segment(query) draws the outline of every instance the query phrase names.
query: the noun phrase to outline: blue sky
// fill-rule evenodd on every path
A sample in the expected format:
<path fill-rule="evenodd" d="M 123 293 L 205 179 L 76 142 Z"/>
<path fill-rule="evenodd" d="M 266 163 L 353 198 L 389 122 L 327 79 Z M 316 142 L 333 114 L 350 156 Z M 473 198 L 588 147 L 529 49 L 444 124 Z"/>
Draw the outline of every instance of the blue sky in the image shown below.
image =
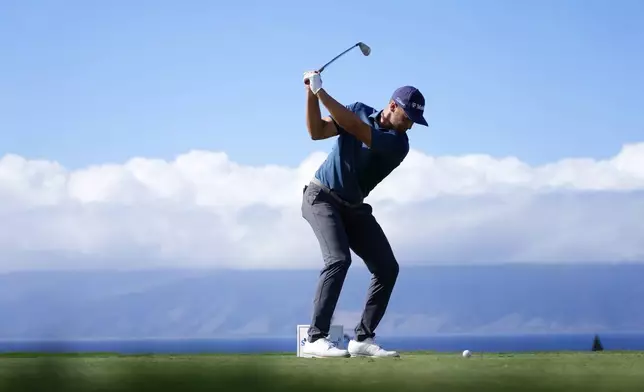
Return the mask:
<path fill-rule="evenodd" d="M 326 70 L 322 78 L 328 91 L 342 102 L 362 101 L 378 107 L 385 103 L 393 89 L 403 84 L 416 84 L 426 94 L 430 127 L 414 129 L 411 134 L 412 147 L 432 155 L 488 154 L 499 157 L 513 155 L 533 165 L 569 157 L 603 158 L 615 155 L 623 144 L 644 140 L 644 23 L 643 1 L 410 1 L 399 3 L 372 1 L 307 3 L 275 2 L 149 1 L 67 2 L 4 1 L 0 7 L 0 156 L 11 152 L 30 159 L 41 158 L 56 160 L 70 169 L 111 162 L 121 163 L 134 156 L 169 159 L 193 149 L 224 151 L 235 161 L 245 165 L 280 164 L 296 166 L 313 151 L 327 150 L 332 141 L 310 142 L 304 124 L 304 92 L 301 82 L 302 72 L 319 66 L 360 39 L 373 47 L 368 59 L 353 51 Z"/>
<path fill-rule="evenodd" d="M 352 44 L 363 40 L 373 48 L 369 58 L 353 51 L 323 72 L 324 86 L 342 103 L 361 101 L 381 108 L 398 86 L 413 83 L 426 94 L 428 126 L 410 130 L 412 150 L 405 161 L 367 197 L 402 266 L 502 262 L 550 262 L 554 263 L 644 261 L 644 205 L 641 200 L 644 189 L 644 3 L 640 1 L 470 1 L 318 3 L 298 6 L 296 2 L 229 2 L 217 7 L 214 1 L 67 1 L 63 2 L 5 1 L 0 8 L 0 222 L 0 271 L 37 268 L 155 268 L 159 267 L 320 268 L 319 245 L 300 212 L 302 189 L 335 141 L 312 142 L 306 130 L 303 71 L 317 68 Z"/>

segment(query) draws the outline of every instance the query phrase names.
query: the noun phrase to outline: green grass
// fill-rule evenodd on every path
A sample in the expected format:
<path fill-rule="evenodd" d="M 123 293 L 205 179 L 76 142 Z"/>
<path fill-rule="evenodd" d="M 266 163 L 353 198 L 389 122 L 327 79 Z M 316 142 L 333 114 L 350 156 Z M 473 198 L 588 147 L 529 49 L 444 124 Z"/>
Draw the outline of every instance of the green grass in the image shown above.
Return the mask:
<path fill-rule="evenodd" d="M 394 391 L 521 391 L 641 391 L 644 385 L 644 353 L 640 352 L 588 352 L 497 354 L 475 354 L 470 358 L 463 358 L 457 353 L 452 354 L 421 352 L 404 353 L 400 359 L 378 359 L 358 358 L 336 359 L 311 359 L 297 358 L 292 354 L 242 355 L 141 355 L 133 356 L 104 353 L 51 355 L 20 353 L 0 355 L 0 391 L 163 391 L 231 391 L 235 390 L 262 391 Z"/>

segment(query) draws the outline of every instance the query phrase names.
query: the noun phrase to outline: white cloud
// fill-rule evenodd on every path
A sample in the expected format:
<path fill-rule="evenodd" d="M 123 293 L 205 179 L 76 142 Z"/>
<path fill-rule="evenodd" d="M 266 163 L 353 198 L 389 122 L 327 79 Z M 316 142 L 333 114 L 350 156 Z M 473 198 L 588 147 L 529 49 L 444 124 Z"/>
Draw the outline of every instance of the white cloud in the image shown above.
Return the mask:
<path fill-rule="evenodd" d="M 252 167 L 231 162 L 224 153 L 193 151 L 169 161 L 135 158 L 121 165 L 102 165 L 71 171 L 54 162 L 30 160 L 10 154 L 0 158 L 0 269 L 60 268 L 188 266 L 259 268 L 288 267 L 317 268 L 321 265 L 318 246 L 311 230 L 300 214 L 301 190 L 327 153 L 316 153 L 295 168 L 275 166 Z M 417 263 L 453 263 L 547 261 L 551 262 L 644 261 L 644 143 L 626 146 L 610 160 L 569 159 L 534 168 L 514 158 L 499 159 L 483 155 L 433 157 L 413 150 L 406 161 L 368 197 L 376 215 L 388 234 L 402 265 Z"/>

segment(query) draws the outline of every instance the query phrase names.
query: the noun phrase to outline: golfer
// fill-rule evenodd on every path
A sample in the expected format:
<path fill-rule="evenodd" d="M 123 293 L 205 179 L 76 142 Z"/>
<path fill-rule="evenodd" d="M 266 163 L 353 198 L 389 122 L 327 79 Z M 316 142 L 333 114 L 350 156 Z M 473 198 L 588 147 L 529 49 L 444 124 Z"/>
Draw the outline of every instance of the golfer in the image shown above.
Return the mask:
<path fill-rule="evenodd" d="M 345 107 L 323 90 L 320 73 L 313 71 L 304 74 L 307 96 L 306 123 L 311 139 L 318 140 L 338 136 L 335 146 L 316 172 L 310 183 L 303 188 L 302 213 L 318 239 L 324 262 L 314 297 L 312 321 L 302 353 L 317 357 L 369 356 L 378 357 L 398 357 L 398 352 L 385 350 L 375 343 L 375 331 L 385 312 L 399 272 L 399 266 L 384 232 L 372 214 L 372 207 L 363 201 L 372 190 L 403 161 L 409 150 L 407 131 L 416 123 L 427 126 L 424 116 L 425 99 L 419 90 L 411 86 L 399 87 L 393 94 L 386 108 L 379 111 L 359 101 Z M 339 349 L 328 338 L 331 321 L 351 260 L 350 249 L 364 261 L 372 276 L 363 313 L 346 350 Z M 330 116 L 321 119 L 320 102 L 328 109 Z"/>

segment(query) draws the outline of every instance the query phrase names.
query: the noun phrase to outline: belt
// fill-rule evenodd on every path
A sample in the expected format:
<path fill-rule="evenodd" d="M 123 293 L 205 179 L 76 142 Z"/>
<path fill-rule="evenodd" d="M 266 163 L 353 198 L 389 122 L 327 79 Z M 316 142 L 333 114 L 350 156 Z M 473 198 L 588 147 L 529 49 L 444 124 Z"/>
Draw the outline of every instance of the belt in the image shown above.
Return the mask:
<path fill-rule="evenodd" d="M 345 200 L 340 196 L 333 190 L 329 188 L 318 180 L 317 178 L 313 177 L 311 181 L 310 182 L 315 185 L 321 188 L 340 203 L 346 206 L 351 207 L 356 207 L 362 204 L 363 202 L 362 200 L 358 202 L 354 203 L 351 203 Z"/>

